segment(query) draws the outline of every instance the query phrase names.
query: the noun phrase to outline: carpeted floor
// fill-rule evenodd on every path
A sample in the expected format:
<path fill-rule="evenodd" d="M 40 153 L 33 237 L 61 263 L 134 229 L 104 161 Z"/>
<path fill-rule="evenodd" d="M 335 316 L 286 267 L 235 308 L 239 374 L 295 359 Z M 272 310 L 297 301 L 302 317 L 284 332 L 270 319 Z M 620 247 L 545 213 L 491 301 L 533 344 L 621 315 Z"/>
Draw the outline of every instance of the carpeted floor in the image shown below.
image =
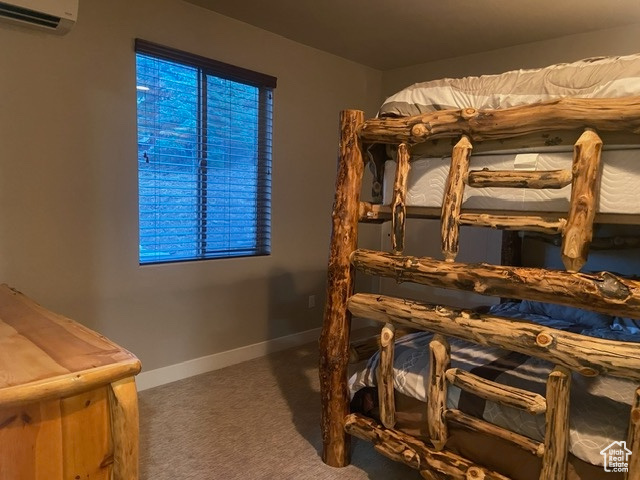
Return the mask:
<path fill-rule="evenodd" d="M 365 479 L 377 480 L 420 479 L 420 473 L 401 464 L 395 463 L 376 453 L 369 443 L 353 438 L 352 465 L 339 469 L 326 466 L 321 460 L 320 409 L 317 347 L 314 343 L 152 389 L 140 392 L 141 462 L 141 480 L 278 479 L 331 479 L 342 480 Z"/>

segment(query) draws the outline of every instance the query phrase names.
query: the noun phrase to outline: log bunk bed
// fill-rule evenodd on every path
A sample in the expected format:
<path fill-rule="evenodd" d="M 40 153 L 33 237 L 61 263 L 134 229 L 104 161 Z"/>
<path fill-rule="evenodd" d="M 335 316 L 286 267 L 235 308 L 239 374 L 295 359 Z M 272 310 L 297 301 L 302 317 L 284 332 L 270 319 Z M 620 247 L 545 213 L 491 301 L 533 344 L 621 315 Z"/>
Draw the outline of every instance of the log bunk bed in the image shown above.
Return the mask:
<path fill-rule="evenodd" d="M 610 378 L 614 383 L 601 389 L 627 391 L 622 414 L 589 412 L 587 416 L 611 418 L 611 423 L 623 423 L 624 437 L 602 438 L 596 452 L 614 441 L 625 441 L 630 453 L 627 472 L 605 474 L 602 478 L 640 480 L 640 358 L 640 338 L 587 336 L 575 330 L 501 315 L 501 307 L 487 313 L 378 294 L 353 292 L 356 272 L 424 285 L 511 299 L 531 305 L 538 302 L 585 311 L 608 318 L 640 319 L 640 281 L 604 271 L 593 273 L 581 272 L 589 253 L 595 223 L 640 224 L 640 215 L 598 211 L 604 144 L 640 144 L 640 91 L 617 90 L 618 94 L 569 95 L 564 92 L 532 103 L 500 104 L 492 108 L 440 106 L 408 116 L 394 112 L 365 121 L 363 111 L 343 110 L 340 120 L 340 142 L 324 322 L 320 340 L 320 381 L 322 406 L 323 462 L 338 468 L 349 464 L 351 435 L 372 442 L 378 452 L 416 469 L 424 479 L 508 480 L 537 478 L 547 480 L 599 478 L 603 463 L 582 467 L 572 451 L 573 403 L 581 404 L 582 383 L 596 390 L 591 383 Z M 460 226 L 477 226 L 561 236 L 559 248 L 564 270 L 457 261 Z M 427 368 L 421 380 L 425 398 L 421 400 L 423 425 L 414 430 L 402 425 L 401 396 L 394 375 L 400 342 L 395 343 L 406 329 L 430 332 L 424 348 Z M 369 364 L 367 375 L 374 378 L 376 415 L 370 416 L 352 410 L 353 385 L 349 385 L 350 332 L 352 315 L 381 323 L 375 362 Z M 476 344 L 500 356 L 519 355 L 538 366 L 545 365 L 541 391 L 531 391 L 460 368 L 467 360 L 455 358 L 454 350 L 467 352 L 468 344 Z M 494 212 L 463 207 L 465 190 L 471 189 L 570 189 L 566 212 L 500 209 Z M 570 167 L 558 170 L 479 170 L 474 167 L 475 152 L 522 147 L 547 147 L 569 141 L 573 144 Z M 449 150 L 449 171 L 439 208 L 408 205 L 409 173 L 418 155 L 431 149 L 433 157 L 442 157 L 443 148 Z M 489 404 L 498 404 L 522 415 L 515 418 L 536 418 L 541 429 L 539 439 L 477 417 L 450 403 L 453 391 L 471 394 Z M 404 248 L 407 218 L 441 218 L 442 259 L 407 255 Z M 498 442 L 498 457 L 509 457 L 517 451 L 520 464 L 504 472 L 483 457 L 467 458 L 465 448 L 455 445 L 453 432 L 465 432 L 476 446 L 492 439 Z M 358 223 L 390 221 L 391 252 L 358 249 Z M 385 175 L 391 179 L 387 203 L 377 204 L 359 201 L 367 157 L 374 169 L 374 196 L 381 200 Z M 540 70 L 545 74 L 570 66 L 585 70 L 608 62 L 635 61 L 635 77 L 640 78 L 640 56 L 587 60 Z M 389 150 L 394 145 L 395 171 L 390 175 L 376 155 Z M 620 404 L 608 397 L 606 405 Z M 638 248 L 636 239 L 626 248 Z"/>

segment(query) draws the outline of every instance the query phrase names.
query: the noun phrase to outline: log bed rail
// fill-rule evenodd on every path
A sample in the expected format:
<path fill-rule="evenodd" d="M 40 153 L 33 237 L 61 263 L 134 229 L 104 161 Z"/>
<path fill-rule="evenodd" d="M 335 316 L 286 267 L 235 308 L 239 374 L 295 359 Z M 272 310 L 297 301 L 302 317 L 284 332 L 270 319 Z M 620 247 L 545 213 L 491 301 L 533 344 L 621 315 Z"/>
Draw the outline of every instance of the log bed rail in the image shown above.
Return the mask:
<path fill-rule="evenodd" d="M 602 144 L 610 132 L 620 132 L 638 144 L 640 137 L 640 96 L 621 99 L 565 99 L 499 110 L 448 110 L 407 118 L 365 120 L 362 111 L 348 110 L 341 112 L 340 147 L 328 272 L 327 298 L 321 335 L 319 369 L 322 407 L 323 461 L 332 466 L 346 466 L 350 460 L 349 435 L 372 441 L 380 453 L 417 469 L 425 479 L 456 478 L 510 480 L 505 476 L 445 450 L 450 423 L 505 439 L 542 459 L 541 480 L 563 480 L 566 475 L 568 452 L 568 419 L 571 370 L 589 376 L 608 374 L 640 381 L 640 344 L 592 338 L 524 322 L 398 298 L 353 292 L 356 271 L 439 287 L 461 289 L 487 295 L 546 301 L 612 314 L 640 319 L 640 282 L 617 277 L 611 273 L 587 274 L 578 272 L 586 260 L 594 222 Z M 413 215 L 405 202 L 411 147 L 436 139 L 453 139 L 452 163 L 441 212 L 422 213 L 426 218 L 440 217 L 443 259 L 404 256 L 405 219 Z M 455 262 L 460 225 L 490 226 L 496 228 L 563 234 L 562 255 L 566 271 Z M 430 349 L 427 413 L 429 442 L 423 442 L 396 429 L 392 372 L 394 339 L 404 327 L 435 332 Z M 563 130 L 580 132 L 574 148 L 573 171 L 531 172 L 469 172 L 469 158 L 475 142 L 508 142 L 513 137 Z M 447 335 L 543 358 L 556 365 L 548 378 L 546 397 L 490 382 L 450 366 Z M 383 327 L 378 341 L 381 355 L 378 373 L 378 393 L 382 423 L 349 411 L 348 373 L 350 324 L 352 314 L 380 322 Z M 558 188 L 572 183 L 570 207 L 566 218 L 552 215 L 471 213 L 460 210 L 464 185 L 536 188 Z M 446 407 L 447 384 L 452 384 L 486 398 L 545 416 L 546 428 L 544 444 Z M 363 143 L 398 144 L 398 159 L 391 206 L 385 207 L 359 202 L 364 167 L 363 150 Z M 391 253 L 357 249 L 358 221 L 391 220 Z M 640 392 L 638 388 L 629 419 L 628 447 L 633 451 L 625 479 L 640 479 Z"/>

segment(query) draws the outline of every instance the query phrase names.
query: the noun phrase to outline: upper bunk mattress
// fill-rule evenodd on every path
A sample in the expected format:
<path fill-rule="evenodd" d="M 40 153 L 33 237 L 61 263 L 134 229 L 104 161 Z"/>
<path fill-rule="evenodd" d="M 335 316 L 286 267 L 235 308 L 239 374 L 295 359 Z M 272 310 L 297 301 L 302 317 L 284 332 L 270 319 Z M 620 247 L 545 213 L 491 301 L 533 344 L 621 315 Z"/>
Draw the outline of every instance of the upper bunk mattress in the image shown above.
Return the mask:
<path fill-rule="evenodd" d="M 614 214 L 640 214 L 640 196 L 637 191 L 640 174 L 640 150 L 636 149 L 604 150 L 601 157 L 603 165 L 597 211 L 601 213 Z M 465 187 L 462 207 L 466 209 L 559 212 L 568 212 L 571 189 L 570 185 L 560 189 L 499 188 L 495 187 L 481 188 Z M 441 207 L 450 164 L 450 158 L 425 157 L 411 161 L 407 184 L 406 205 L 420 207 Z M 563 169 L 571 170 L 572 152 L 548 152 L 542 153 L 479 155 L 470 157 L 470 170 L 504 170 L 539 171 Z M 384 176 L 383 204 L 388 205 L 392 200 L 395 171 L 395 161 L 387 161 L 385 165 Z"/>
<path fill-rule="evenodd" d="M 626 56 L 590 58 L 571 63 L 559 64 L 539 69 L 516 70 L 500 74 L 456 79 L 448 78 L 414 84 L 389 97 L 380 108 L 379 116 L 412 116 L 444 109 L 499 109 L 567 97 L 594 98 L 615 98 L 640 95 L 640 54 Z M 640 180 L 640 150 L 605 145 L 598 213 L 640 214 L 640 197 L 635 190 Z M 568 211 L 571 186 L 559 190 L 515 188 L 465 188 L 463 208 L 472 208 L 494 210 L 530 210 L 552 212 L 564 212 Z M 412 157 L 408 181 L 407 206 L 441 207 L 450 162 L 449 158 Z M 470 169 L 539 171 L 571 168 L 572 152 L 542 148 L 536 153 L 504 153 L 471 156 Z M 395 169 L 388 163 L 385 167 L 383 203 L 388 205 L 391 200 Z"/>
<path fill-rule="evenodd" d="M 472 108 L 479 109 L 492 109 L 505 108 L 565 97 L 592 98 L 615 98 L 640 95 L 640 54 L 626 56 L 590 58 L 571 63 L 558 64 L 538 69 L 515 70 L 495 75 L 472 76 L 458 79 L 447 78 L 414 84 L 389 97 L 379 110 L 379 116 L 411 116 L 446 109 Z"/>

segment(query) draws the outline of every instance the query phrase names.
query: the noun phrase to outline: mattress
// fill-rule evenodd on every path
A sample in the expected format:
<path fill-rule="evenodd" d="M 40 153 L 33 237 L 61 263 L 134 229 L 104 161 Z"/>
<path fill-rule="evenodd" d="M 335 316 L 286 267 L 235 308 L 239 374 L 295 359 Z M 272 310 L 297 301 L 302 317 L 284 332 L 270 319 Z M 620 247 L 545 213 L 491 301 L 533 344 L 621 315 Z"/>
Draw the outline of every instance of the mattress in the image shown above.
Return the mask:
<path fill-rule="evenodd" d="M 601 376 L 589 378 L 573 373 L 571 389 L 570 429 L 570 451 L 578 458 L 594 465 L 603 465 L 603 457 L 599 452 L 613 442 L 626 439 L 629 414 L 637 384 L 625 379 Z M 451 367 L 463 369 L 497 382 L 545 395 L 545 381 L 554 366 L 547 361 L 496 348 L 483 347 L 456 339 L 451 339 Z M 550 327 L 605 338 L 627 341 L 640 341 L 638 322 L 570 308 L 536 302 L 510 302 L 490 307 L 493 315 L 525 319 Z M 467 413 L 539 441 L 544 441 L 545 415 L 532 415 L 516 409 L 484 401 L 453 386 L 449 386 L 447 408 L 457 408 Z M 396 343 L 394 362 L 394 387 L 398 392 L 422 402 L 426 401 L 426 382 L 429 366 L 428 344 L 432 337 L 427 331 L 401 337 Z M 352 396 L 362 388 L 376 386 L 376 369 L 379 357 L 376 353 L 363 369 L 355 373 L 349 381 Z"/>
<path fill-rule="evenodd" d="M 597 211 L 601 213 L 622 214 L 640 214 L 640 197 L 636 191 L 640 174 L 640 149 L 625 148 L 606 150 L 602 153 L 603 167 Z M 499 188 L 495 187 L 481 188 L 465 187 L 462 209 L 568 212 L 571 186 L 560 189 Z M 424 157 L 412 160 L 408 177 L 406 205 L 420 207 L 441 207 L 450 164 L 450 158 Z M 470 162 L 470 170 L 481 170 L 485 168 L 492 170 L 505 170 L 538 171 L 562 169 L 571 169 L 572 159 L 572 152 L 548 152 L 544 153 L 519 153 L 472 155 Z M 383 202 L 386 206 L 391 202 L 395 172 L 395 162 L 389 159 L 385 164 L 383 188 Z"/>
<path fill-rule="evenodd" d="M 623 56 L 589 58 L 570 63 L 557 64 L 537 69 L 515 70 L 495 75 L 472 76 L 456 79 L 448 78 L 418 83 L 412 85 L 387 98 L 379 110 L 379 116 L 411 116 L 446 109 L 470 108 L 483 109 L 492 109 L 503 108 L 566 97 L 589 98 L 615 98 L 640 95 L 640 54 Z"/>

